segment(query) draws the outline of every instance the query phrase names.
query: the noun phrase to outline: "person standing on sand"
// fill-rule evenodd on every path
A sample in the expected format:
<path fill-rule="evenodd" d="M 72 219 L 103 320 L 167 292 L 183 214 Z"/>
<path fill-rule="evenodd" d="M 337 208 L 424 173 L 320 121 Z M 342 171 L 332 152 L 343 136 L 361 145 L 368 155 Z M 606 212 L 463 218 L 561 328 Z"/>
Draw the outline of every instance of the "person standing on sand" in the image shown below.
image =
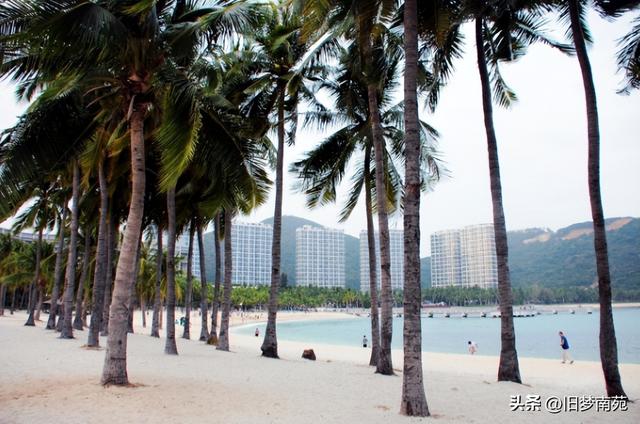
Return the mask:
<path fill-rule="evenodd" d="M 468 349 L 470 354 L 473 355 L 478 351 L 478 344 L 472 341 L 468 341 Z"/>
<path fill-rule="evenodd" d="M 259 333 L 259 328 L 256 328 L 255 331 L 255 337 L 259 337 L 260 331 Z"/>
<path fill-rule="evenodd" d="M 363 348 L 366 348 L 368 345 L 368 341 L 366 335 L 364 335 L 363 338 L 362 345 L 363 343 Z"/>
<path fill-rule="evenodd" d="M 560 340 L 560 344 L 562 351 L 562 362 L 563 364 L 568 360 L 571 365 L 574 361 L 571 356 L 569 352 L 569 348 L 570 348 L 568 341 L 566 337 L 563 333 L 562 331 L 559 331 Z"/>

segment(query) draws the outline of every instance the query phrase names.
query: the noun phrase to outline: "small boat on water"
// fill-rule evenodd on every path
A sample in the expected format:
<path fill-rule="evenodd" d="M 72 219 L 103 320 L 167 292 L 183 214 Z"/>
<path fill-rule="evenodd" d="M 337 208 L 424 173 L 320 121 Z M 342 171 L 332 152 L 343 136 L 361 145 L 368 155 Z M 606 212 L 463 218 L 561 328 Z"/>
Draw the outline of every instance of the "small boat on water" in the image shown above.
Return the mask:
<path fill-rule="evenodd" d="M 593 311 L 589 310 L 588 309 L 587 314 L 592 314 L 592 312 Z"/>
<path fill-rule="evenodd" d="M 569 313 L 571 314 L 575 314 L 575 310 L 570 310 Z"/>
<path fill-rule="evenodd" d="M 557 315 L 558 313 L 558 311 L 557 310 L 553 310 L 552 313 L 553 315 Z"/>
<path fill-rule="evenodd" d="M 468 316 L 468 314 L 467 313 L 463 313 L 462 316 L 462 318 L 467 318 Z"/>
<path fill-rule="evenodd" d="M 427 318 L 433 318 L 434 314 L 433 316 L 433 312 L 429 312 L 427 316 L 429 317 Z"/>
<path fill-rule="evenodd" d="M 482 318 L 486 318 L 487 316 L 486 312 L 482 312 L 481 315 Z"/>
<path fill-rule="evenodd" d="M 446 318 L 450 318 L 450 313 L 446 312 L 448 313 L 445 313 L 444 317 Z"/>

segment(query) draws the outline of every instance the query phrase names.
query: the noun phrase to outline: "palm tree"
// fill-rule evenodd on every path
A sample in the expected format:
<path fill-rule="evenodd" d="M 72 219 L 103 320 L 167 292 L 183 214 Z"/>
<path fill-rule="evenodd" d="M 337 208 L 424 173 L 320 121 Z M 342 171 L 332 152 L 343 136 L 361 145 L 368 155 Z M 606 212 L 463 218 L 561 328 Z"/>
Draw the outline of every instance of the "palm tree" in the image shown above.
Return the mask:
<path fill-rule="evenodd" d="M 167 291 L 166 305 L 167 313 L 165 354 L 178 355 L 175 337 L 175 304 L 176 300 L 175 293 L 175 251 L 176 231 L 175 214 L 176 216 L 175 201 L 175 188 L 171 187 L 166 193 L 167 205 L 167 259 L 166 269 Z"/>
<path fill-rule="evenodd" d="M 84 294 L 84 289 L 85 283 L 90 274 L 91 262 L 91 256 L 92 244 L 91 233 L 88 228 L 88 226 L 85 226 L 84 231 L 84 252 L 82 258 L 82 269 L 78 285 L 75 304 L 76 314 L 73 323 L 73 328 L 79 330 L 84 330 L 83 310 L 87 306 L 83 306 Z"/>
<path fill-rule="evenodd" d="M 216 350 L 229 351 L 229 338 L 228 333 L 231 302 L 231 292 L 232 288 L 231 283 L 233 266 L 232 263 L 232 223 L 233 213 L 227 209 L 224 212 L 224 279 L 221 322 L 220 331 Z"/>
<path fill-rule="evenodd" d="M 159 338 L 159 331 L 161 326 L 160 322 L 162 313 L 161 285 L 163 277 L 163 268 L 162 264 L 163 256 L 163 233 L 162 235 L 163 227 L 159 220 L 156 227 L 156 236 L 157 240 L 156 245 L 156 252 L 155 256 L 156 260 L 156 272 L 155 274 L 156 278 L 154 296 L 154 301 L 151 336 Z"/>
<path fill-rule="evenodd" d="M 403 383 L 401 407 L 401 414 L 413 416 L 430 416 L 424 390 L 422 366 L 421 297 L 420 272 L 420 193 L 421 184 L 420 165 L 421 150 L 420 145 L 418 103 L 417 95 L 418 63 L 418 36 L 417 19 L 418 11 L 417 0 L 404 0 L 404 41 L 405 63 L 404 81 L 405 159 L 405 187 L 403 200 L 404 208 L 404 322 L 403 326 L 404 350 Z"/>
<path fill-rule="evenodd" d="M 219 211 L 214 218 L 214 241 L 215 263 L 214 288 L 213 299 L 210 336 L 206 343 L 216 345 L 218 341 L 218 332 L 217 330 L 218 314 L 220 303 L 220 285 L 222 277 L 222 264 L 220 240 L 221 215 Z"/>
<path fill-rule="evenodd" d="M 514 92 L 507 86 L 500 73 L 499 62 L 513 60 L 524 54 L 526 47 L 535 42 L 541 42 L 557 48 L 565 52 L 571 52 L 570 47 L 547 38 L 543 30 L 541 21 L 536 9 L 529 11 L 531 5 L 526 2 L 503 5 L 503 2 L 489 0 L 470 4 L 465 12 L 475 20 L 475 32 L 477 59 L 481 84 L 484 119 L 487 141 L 488 158 L 493 212 L 493 218 L 498 274 L 498 288 L 501 312 L 501 350 L 497 381 L 509 381 L 521 383 L 513 322 L 513 299 L 508 262 L 508 252 L 506 226 L 503 205 L 497 142 L 493 119 L 492 95 L 501 106 L 507 107 L 517 99 Z"/>
<path fill-rule="evenodd" d="M 594 241 L 600 310 L 600 332 L 599 337 L 601 362 L 608 396 L 621 396 L 626 398 L 626 394 L 622 386 L 618 365 L 617 344 L 613 319 L 611 300 L 611 281 L 604 215 L 601 198 L 600 179 L 600 145 L 599 122 L 595 87 L 589 59 L 586 48 L 586 43 L 591 41 L 586 24 L 586 8 L 583 3 L 576 0 L 570 0 L 563 7 L 563 15 L 569 17 L 571 32 L 580 67 L 585 94 L 588 134 L 588 182 L 590 202 L 594 232 Z M 630 85 L 634 87 L 634 76 L 627 73 Z M 637 60 L 637 52 L 634 59 Z M 630 63 L 633 64 L 633 56 Z"/>
<path fill-rule="evenodd" d="M 73 338 L 72 317 L 77 259 L 77 246 L 79 215 L 80 185 L 80 169 L 77 160 L 74 160 L 72 165 L 73 169 L 71 208 L 70 237 L 67 262 L 66 266 L 65 279 L 63 302 L 63 323 L 60 338 L 67 339 Z"/>

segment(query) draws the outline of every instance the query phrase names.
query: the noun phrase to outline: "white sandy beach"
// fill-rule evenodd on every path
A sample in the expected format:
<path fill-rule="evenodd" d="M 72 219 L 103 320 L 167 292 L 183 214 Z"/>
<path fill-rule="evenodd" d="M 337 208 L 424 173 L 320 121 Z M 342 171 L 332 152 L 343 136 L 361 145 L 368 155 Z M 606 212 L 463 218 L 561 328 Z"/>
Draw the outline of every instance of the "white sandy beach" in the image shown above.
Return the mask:
<path fill-rule="evenodd" d="M 558 360 L 521 358 L 520 362 L 524 385 L 495 382 L 498 357 L 427 353 L 424 358 L 426 391 L 432 417 L 427 419 L 407 418 L 398 414 L 401 394 L 402 351 L 394 351 L 394 365 L 398 375 L 391 377 L 376 375 L 368 364 L 369 349 L 279 341 L 280 360 L 261 358 L 259 347 L 263 337 L 242 336 L 231 330 L 231 352 L 221 352 L 196 340 L 177 339 L 180 356 L 168 356 L 163 353 L 164 340 L 148 337 L 149 328 L 143 329 L 136 323 L 136 334 L 130 335 L 128 343 L 128 373 L 134 387 L 102 387 L 99 382 L 105 350 L 90 350 L 82 348 L 86 341 L 86 332 L 75 331 L 75 340 L 61 340 L 56 333 L 45 330 L 42 321 L 35 327 L 24 327 L 25 313 L 0 317 L 0 423 L 34 423 L 52 420 L 67 423 L 150 423 L 165 422 L 198 423 L 203 422 L 240 423 L 395 423 L 416 422 L 453 423 L 500 423 L 513 422 L 536 423 L 640 423 L 640 404 L 629 403 L 628 411 L 606 412 L 562 412 L 555 415 L 545 411 L 544 400 L 552 396 L 604 396 L 604 386 L 600 364 L 596 362 L 579 362 L 564 365 Z M 622 364 L 620 368 L 625 389 L 630 398 L 637 400 L 640 396 L 640 364 Z M 543 407 L 540 412 L 510 411 L 511 395 L 541 395 Z M 281 320 L 343 318 L 346 314 L 326 312 L 322 313 L 280 313 Z M 300 359 L 303 348 L 313 348 L 318 358 L 315 362 Z M 199 332 L 199 317 L 194 313 L 191 334 L 197 339 Z M 233 322 L 241 325 L 242 319 L 237 315 Z M 182 335 L 182 327 L 176 326 L 177 336 Z"/>

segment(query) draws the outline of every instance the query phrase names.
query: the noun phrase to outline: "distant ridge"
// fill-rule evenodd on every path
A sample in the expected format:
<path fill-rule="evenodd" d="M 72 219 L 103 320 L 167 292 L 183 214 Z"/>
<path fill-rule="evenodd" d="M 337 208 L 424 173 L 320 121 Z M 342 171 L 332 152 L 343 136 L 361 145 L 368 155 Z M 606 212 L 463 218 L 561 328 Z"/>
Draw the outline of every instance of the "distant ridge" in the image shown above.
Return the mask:
<path fill-rule="evenodd" d="M 543 287 L 584 286 L 593 285 L 596 280 L 596 275 L 591 222 L 580 222 L 555 231 L 545 228 L 533 228 L 508 232 L 511 275 L 513 286 L 528 286 L 537 284 Z M 611 269 L 614 287 L 627 288 L 640 288 L 640 218 L 620 217 L 606 220 Z M 295 285 L 295 229 L 305 225 L 324 227 L 320 224 L 300 217 L 284 215 L 282 223 L 282 272 L 287 273 L 289 285 Z M 359 239 L 345 233 L 345 274 L 347 287 L 360 290 Z M 205 236 L 208 280 L 212 281 L 214 272 L 213 235 L 210 231 Z M 422 287 L 430 287 L 430 257 L 421 258 Z M 269 218 L 261 222 L 272 225 L 273 219 Z"/>

